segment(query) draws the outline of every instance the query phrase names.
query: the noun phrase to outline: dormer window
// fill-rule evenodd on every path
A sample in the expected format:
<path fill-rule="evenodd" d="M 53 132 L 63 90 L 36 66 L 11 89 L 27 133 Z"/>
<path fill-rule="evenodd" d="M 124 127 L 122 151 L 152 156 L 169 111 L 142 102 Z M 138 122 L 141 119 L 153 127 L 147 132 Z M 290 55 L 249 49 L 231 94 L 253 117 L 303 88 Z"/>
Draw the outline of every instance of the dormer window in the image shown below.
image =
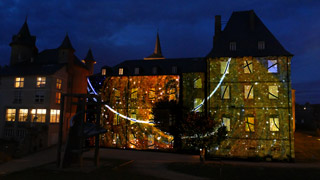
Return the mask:
<path fill-rule="evenodd" d="M 157 67 L 153 67 L 152 69 L 152 73 L 155 74 L 159 73 L 158 72 L 158 68 Z"/>
<path fill-rule="evenodd" d="M 140 68 L 136 67 L 134 70 L 134 74 L 138 75 L 140 72 Z"/>
<path fill-rule="evenodd" d="M 177 66 L 172 66 L 172 74 L 177 74 Z"/>
<path fill-rule="evenodd" d="M 230 48 L 229 46 L 230 50 L 231 51 L 236 51 L 236 42 L 230 42 Z"/>
<path fill-rule="evenodd" d="M 101 71 L 101 75 L 104 75 L 102 76 L 106 75 L 106 69 L 102 69 Z"/>
<path fill-rule="evenodd" d="M 258 50 L 264 50 L 265 48 L 265 41 L 258 41 Z"/>
<path fill-rule="evenodd" d="M 119 75 L 123 75 L 123 68 L 119 68 Z"/>

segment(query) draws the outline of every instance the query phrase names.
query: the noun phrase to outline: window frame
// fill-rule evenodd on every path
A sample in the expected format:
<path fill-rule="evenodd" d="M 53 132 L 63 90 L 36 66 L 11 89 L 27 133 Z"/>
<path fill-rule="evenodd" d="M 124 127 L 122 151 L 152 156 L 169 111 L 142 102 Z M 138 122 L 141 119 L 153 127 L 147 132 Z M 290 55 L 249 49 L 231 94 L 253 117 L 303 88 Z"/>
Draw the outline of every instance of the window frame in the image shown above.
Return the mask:
<path fill-rule="evenodd" d="M 223 116 L 221 120 L 222 124 L 222 125 L 226 127 L 226 131 L 229 132 L 231 131 L 231 118 L 226 116 Z M 226 123 L 224 122 L 228 120 L 228 121 L 230 122 Z"/>
<path fill-rule="evenodd" d="M 30 110 L 26 109 L 22 109 L 23 108 L 19 109 L 18 114 L 18 122 L 27 122 L 29 112 L 28 111 Z M 26 113 L 22 112 L 21 114 L 21 111 L 25 111 L 26 110 Z"/>
<path fill-rule="evenodd" d="M 253 100 L 254 98 L 254 85 L 252 84 L 245 84 L 244 87 L 244 99 L 247 100 Z M 250 87 L 249 90 L 249 92 L 246 92 L 247 88 L 245 87 Z"/>
<path fill-rule="evenodd" d="M 124 73 L 124 68 L 121 68 L 121 66 L 118 70 L 118 75 L 123 75 Z"/>
<path fill-rule="evenodd" d="M 61 92 L 56 92 L 55 101 L 56 104 L 60 104 L 61 102 Z"/>
<path fill-rule="evenodd" d="M 227 66 L 228 62 L 226 61 L 220 61 L 220 74 L 225 74 L 223 73 L 228 74 L 229 74 L 229 70 L 230 68 L 227 68 Z M 230 67 L 230 63 L 229 66 Z"/>
<path fill-rule="evenodd" d="M 24 88 L 24 77 L 15 77 L 14 86 L 14 88 Z"/>
<path fill-rule="evenodd" d="M 46 121 L 47 109 L 31 109 L 31 113 L 30 111 L 31 117 L 31 121 L 34 123 L 45 123 Z M 38 119 L 35 119 L 36 118 Z"/>
<path fill-rule="evenodd" d="M 50 123 L 59 123 L 60 121 L 60 109 L 50 109 Z"/>
<path fill-rule="evenodd" d="M 58 78 L 56 80 L 56 89 L 61 90 L 62 88 L 62 79 Z"/>
<path fill-rule="evenodd" d="M 36 80 L 36 88 L 45 88 L 46 84 L 46 77 L 44 76 L 38 76 Z"/>
<path fill-rule="evenodd" d="M 230 85 L 221 85 L 221 99 L 224 100 L 230 100 L 231 98 L 231 91 L 230 87 L 231 89 Z M 225 98 L 226 92 L 227 90 L 228 92 L 228 98 Z"/>
<path fill-rule="evenodd" d="M 33 101 L 37 104 L 43 104 L 45 100 L 45 92 L 43 91 L 36 91 L 35 94 L 35 101 Z"/>
<path fill-rule="evenodd" d="M 6 120 L 4 121 L 9 122 L 15 122 L 16 120 L 16 118 L 17 114 L 16 116 L 17 109 L 13 108 L 7 108 L 6 111 Z M 10 119 L 9 121 L 9 117 L 11 117 Z M 11 112 L 12 111 L 14 112 Z"/>
<path fill-rule="evenodd" d="M 245 60 L 244 63 L 243 70 L 244 68 L 244 73 L 247 74 L 252 74 L 253 72 L 253 61 L 251 60 Z"/>
<path fill-rule="evenodd" d="M 247 132 L 251 132 L 249 133 L 255 132 L 255 121 L 256 121 L 254 116 L 250 115 L 249 116 L 245 116 L 245 131 Z M 253 123 L 251 122 L 249 122 L 249 117 L 251 120 L 251 118 L 253 119 Z M 252 126 L 252 130 L 251 128 Z"/>
<path fill-rule="evenodd" d="M 267 60 L 267 67 L 268 73 L 272 73 L 274 74 L 279 73 L 279 71 L 278 60 L 276 59 L 271 59 Z"/>
<path fill-rule="evenodd" d="M 274 115 L 275 116 L 270 116 L 269 119 L 269 128 L 270 132 L 279 132 L 280 130 L 280 120 L 278 116 Z M 276 124 L 275 119 L 277 119 L 277 123 Z M 275 131 L 273 127 L 275 127 L 276 130 Z M 273 125 L 275 126 L 272 126 Z"/>
<path fill-rule="evenodd" d="M 200 89 L 204 86 L 202 86 L 202 81 L 201 77 L 199 77 L 193 81 L 194 86 L 192 87 L 195 89 Z"/>
<path fill-rule="evenodd" d="M 237 43 L 234 41 L 233 41 L 229 43 L 229 50 L 232 51 L 236 51 L 237 49 Z"/>
<path fill-rule="evenodd" d="M 268 88 L 268 99 L 274 100 L 278 100 L 279 98 L 279 89 L 277 85 L 269 85 Z M 271 91 L 271 88 L 274 87 L 276 88 L 275 92 L 277 93 L 275 94 L 274 95 Z"/>

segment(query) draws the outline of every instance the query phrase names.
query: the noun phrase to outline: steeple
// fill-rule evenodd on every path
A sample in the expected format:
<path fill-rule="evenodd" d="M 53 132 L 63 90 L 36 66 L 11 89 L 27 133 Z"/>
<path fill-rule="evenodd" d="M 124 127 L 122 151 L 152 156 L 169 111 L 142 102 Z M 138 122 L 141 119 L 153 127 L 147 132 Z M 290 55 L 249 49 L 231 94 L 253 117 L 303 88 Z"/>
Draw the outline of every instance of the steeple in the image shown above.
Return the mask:
<path fill-rule="evenodd" d="M 85 58 L 83 59 L 86 61 L 91 61 L 96 62 L 94 59 L 93 55 L 92 54 L 91 48 L 89 48 L 88 52 Z"/>
<path fill-rule="evenodd" d="M 94 59 L 94 58 L 92 54 L 91 47 L 88 51 L 87 55 L 86 56 L 82 61 L 86 66 L 88 68 L 91 75 L 93 74 L 94 66 L 94 65 L 96 62 Z"/>
<path fill-rule="evenodd" d="M 162 54 L 161 49 L 160 42 L 159 33 L 157 32 L 156 42 L 155 44 L 155 48 L 153 54 L 143 59 L 145 60 L 160 59 L 165 59 Z"/>
<path fill-rule="evenodd" d="M 59 47 L 59 49 L 70 49 L 74 51 L 76 50 L 74 49 L 68 36 L 68 35 L 67 33 L 62 43 Z"/>
<path fill-rule="evenodd" d="M 31 46 L 35 46 L 36 37 L 31 35 L 28 27 L 27 20 L 28 19 L 26 19 L 20 30 L 17 35 L 13 35 L 12 39 L 12 43 L 11 41 L 10 46 L 15 45 L 13 44 L 26 45 Z"/>

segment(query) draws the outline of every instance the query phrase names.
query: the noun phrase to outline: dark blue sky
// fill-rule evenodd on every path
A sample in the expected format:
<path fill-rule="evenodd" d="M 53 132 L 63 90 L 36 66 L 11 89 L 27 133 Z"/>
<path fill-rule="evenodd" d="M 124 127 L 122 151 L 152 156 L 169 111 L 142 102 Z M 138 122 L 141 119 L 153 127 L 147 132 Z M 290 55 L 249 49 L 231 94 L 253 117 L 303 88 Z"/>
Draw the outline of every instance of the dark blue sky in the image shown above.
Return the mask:
<path fill-rule="evenodd" d="M 308 101 L 312 103 L 320 103 L 320 18 L 320 1 L 314 0 L 270 0 L 266 1 L 256 0 L 226 0 L 222 1 L 204 0 L 152 0 L 130 0 L 108 0 L 104 1 L 66 0 L 47 1 L 41 0 L 0 0 L 0 19 L 1 24 L 0 33 L 0 65 L 9 64 L 10 52 L 9 44 L 12 36 L 18 32 L 28 13 L 28 23 L 32 35 L 36 35 L 37 39 L 36 45 L 40 51 L 47 49 L 59 47 L 67 31 L 79 58 L 83 58 L 87 52 L 88 48 L 92 48 L 93 53 L 97 61 L 96 72 L 103 65 L 112 66 L 124 60 L 131 59 L 140 59 L 149 55 L 153 52 L 157 28 L 159 31 L 163 55 L 168 58 L 189 57 L 203 57 L 209 52 L 212 46 L 212 39 L 214 32 L 214 15 L 222 15 L 222 21 L 227 21 L 233 11 L 249 10 L 253 9 L 269 29 L 287 50 L 295 55 L 292 61 L 292 76 L 293 88 L 297 89 L 297 101 L 303 103 Z"/>

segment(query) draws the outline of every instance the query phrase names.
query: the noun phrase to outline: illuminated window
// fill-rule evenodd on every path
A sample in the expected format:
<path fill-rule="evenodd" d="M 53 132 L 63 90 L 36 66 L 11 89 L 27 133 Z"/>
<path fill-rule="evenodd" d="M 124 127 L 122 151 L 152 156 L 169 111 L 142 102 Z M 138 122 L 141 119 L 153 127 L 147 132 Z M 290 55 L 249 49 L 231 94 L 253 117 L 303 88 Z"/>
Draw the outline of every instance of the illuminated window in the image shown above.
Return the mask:
<path fill-rule="evenodd" d="M 278 72 L 277 63 L 278 65 L 277 60 L 268 60 L 268 73 L 278 73 Z"/>
<path fill-rule="evenodd" d="M 229 47 L 231 52 L 232 51 L 236 51 L 236 42 L 230 42 Z"/>
<path fill-rule="evenodd" d="M 60 104 L 61 100 L 61 93 L 60 92 L 56 92 L 56 97 L 55 102 L 58 104 Z"/>
<path fill-rule="evenodd" d="M 153 149 L 154 147 L 154 135 L 148 135 L 148 147 L 149 149 Z"/>
<path fill-rule="evenodd" d="M 13 103 L 18 104 L 20 104 L 22 101 L 22 94 L 21 96 L 22 92 L 20 91 L 15 91 L 14 94 L 14 99 Z"/>
<path fill-rule="evenodd" d="M 6 121 L 15 121 L 16 113 L 16 109 L 7 109 L 6 112 Z"/>
<path fill-rule="evenodd" d="M 106 69 L 102 69 L 101 71 L 101 75 L 104 75 L 102 76 L 106 75 Z"/>
<path fill-rule="evenodd" d="M 115 96 L 116 100 L 120 100 L 120 91 L 117 89 L 115 89 L 114 92 L 115 92 Z"/>
<path fill-rule="evenodd" d="M 227 68 L 227 62 L 226 61 L 222 61 L 221 63 L 220 61 L 220 66 L 221 74 L 225 74 L 223 73 L 229 74 L 229 68 Z"/>
<path fill-rule="evenodd" d="M 43 103 L 44 101 L 44 92 L 42 91 L 36 91 L 35 96 L 35 103 Z"/>
<path fill-rule="evenodd" d="M 270 118 L 269 119 L 270 127 L 270 131 L 279 131 L 280 127 L 279 129 L 279 118 L 277 117 L 272 117 Z"/>
<path fill-rule="evenodd" d="M 138 95 L 138 88 L 133 88 L 131 91 L 131 99 L 137 99 Z"/>
<path fill-rule="evenodd" d="M 223 125 L 225 126 L 227 131 L 230 131 L 231 128 L 230 119 L 231 118 L 223 117 L 222 120 Z"/>
<path fill-rule="evenodd" d="M 140 68 L 136 67 L 134 70 L 134 72 L 137 76 L 139 74 Z"/>
<path fill-rule="evenodd" d="M 246 120 L 245 124 L 246 122 L 245 127 L 245 131 L 250 132 L 254 132 L 255 130 L 254 125 L 255 121 L 254 123 L 254 117 L 245 117 L 245 122 Z"/>
<path fill-rule="evenodd" d="M 157 67 L 153 67 L 152 69 L 152 73 L 155 74 L 159 73 L 158 72 L 158 68 Z"/>
<path fill-rule="evenodd" d="M 40 88 L 45 87 L 46 81 L 46 77 L 37 77 L 37 82 L 36 87 Z"/>
<path fill-rule="evenodd" d="M 221 98 L 224 99 L 230 99 L 230 86 L 221 86 Z"/>
<path fill-rule="evenodd" d="M 202 88 L 202 82 L 201 78 L 197 78 L 199 79 L 194 80 L 194 88 Z"/>
<path fill-rule="evenodd" d="M 32 122 L 45 123 L 46 117 L 46 109 L 32 109 L 31 112 L 31 116 Z"/>
<path fill-rule="evenodd" d="M 195 98 L 194 101 L 194 110 L 196 108 L 202 103 L 202 99 L 200 98 Z M 202 107 L 200 108 L 198 108 L 197 111 L 198 112 L 202 112 Z"/>
<path fill-rule="evenodd" d="M 278 92 L 278 86 L 268 86 L 268 91 L 269 99 L 278 99 L 278 94 L 279 90 Z"/>
<path fill-rule="evenodd" d="M 56 88 L 60 90 L 62 87 L 62 80 L 61 79 L 57 79 L 56 84 Z"/>
<path fill-rule="evenodd" d="M 113 120 L 113 125 L 118 125 L 119 123 L 119 116 L 116 114 L 115 113 Z"/>
<path fill-rule="evenodd" d="M 253 99 L 254 98 L 253 85 L 244 85 L 244 98 L 247 99 Z"/>
<path fill-rule="evenodd" d="M 258 50 L 264 50 L 265 48 L 265 41 L 258 41 Z"/>
<path fill-rule="evenodd" d="M 169 93 L 169 101 L 174 100 L 176 100 L 176 88 L 170 88 Z"/>
<path fill-rule="evenodd" d="M 172 66 L 172 74 L 177 74 L 177 66 Z"/>
<path fill-rule="evenodd" d="M 130 118 L 135 119 L 137 119 L 136 113 L 131 113 Z M 130 124 L 134 124 L 135 122 L 134 121 L 130 121 Z"/>
<path fill-rule="evenodd" d="M 19 109 L 18 121 L 21 122 L 26 122 L 27 120 L 28 113 L 28 109 Z"/>
<path fill-rule="evenodd" d="M 23 88 L 24 86 L 24 77 L 17 77 L 16 76 L 15 81 L 14 87 L 17 88 Z"/>
<path fill-rule="evenodd" d="M 155 98 L 155 88 L 150 88 L 149 93 L 149 98 L 150 100 L 154 100 Z"/>
<path fill-rule="evenodd" d="M 253 66 L 252 61 L 246 61 L 248 60 L 244 61 L 244 67 L 243 65 L 244 73 L 252 73 L 253 71 Z"/>
<path fill-rule="evenodd" d="M 50 112 L 50 123 L 59 123 L 60 115 L 60 110 L 55 109 L 51 109 Z"/>
<path fill-rule="evenodd" d="M 123 75 L 123 70 L 124 72 L 123 68 L 119 68 L 119 73 L 118 71 L 119 75 Z"/>

